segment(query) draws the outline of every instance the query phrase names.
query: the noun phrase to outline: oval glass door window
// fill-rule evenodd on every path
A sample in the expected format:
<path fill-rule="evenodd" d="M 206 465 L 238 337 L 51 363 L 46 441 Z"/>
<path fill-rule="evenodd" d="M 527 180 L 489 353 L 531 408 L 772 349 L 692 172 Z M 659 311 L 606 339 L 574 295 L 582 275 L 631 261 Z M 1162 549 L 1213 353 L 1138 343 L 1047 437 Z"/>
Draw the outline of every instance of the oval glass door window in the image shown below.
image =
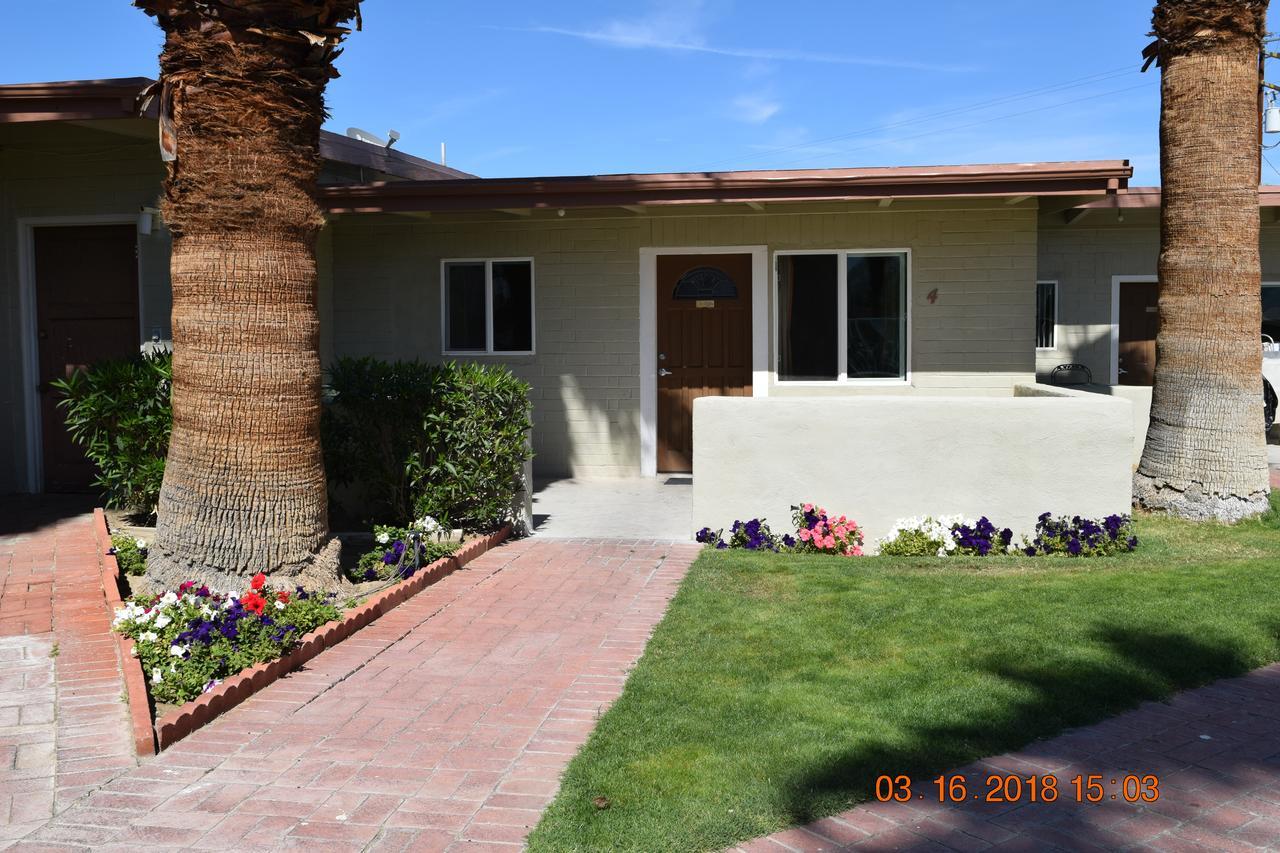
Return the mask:
<path fill-rule="evenodd" d="M 710 266 L 699 266 L 686 271 L 676 283 L 673 294 L 674 299 L 703 300 L 738 298 L 738 288 L 732 279 L 724 270 Z"/>

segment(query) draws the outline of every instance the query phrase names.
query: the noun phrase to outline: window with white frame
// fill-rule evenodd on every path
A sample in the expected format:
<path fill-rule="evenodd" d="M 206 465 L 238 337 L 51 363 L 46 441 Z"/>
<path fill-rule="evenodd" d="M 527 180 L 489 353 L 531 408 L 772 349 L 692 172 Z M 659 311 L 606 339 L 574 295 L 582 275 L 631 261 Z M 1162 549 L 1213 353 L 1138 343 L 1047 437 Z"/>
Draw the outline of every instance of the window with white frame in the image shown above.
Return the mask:
<path fill-rule="evenodd" d="M 909 313 L 909 252 L 902 250 L 870 251 L 778 252 L 776 258 L 777 375 L 779 381 L 905 381 L 907 374 L 907 352 Z"/>
<path fill-rule="evenodd" d="M 531 354 L 534 350 L 534 287 L 532 258 L 446 260 L 442 262 L 442 338 L 444 354 Z"/>
<path fill-rule="evenodd" d="M 1262 286 L 1262 333 L 1267 335 L 1275 341 L 1280 343 L 1280 282 L 1264 282 Z"/>
<path fill-rule="evenodd" d="M 1035 336 L 1037 349 L 1054 349 L 1056 345 L 1057 303 L 1057 281 L 1037 281 L 1036 286 L 1036 301 Z"/>

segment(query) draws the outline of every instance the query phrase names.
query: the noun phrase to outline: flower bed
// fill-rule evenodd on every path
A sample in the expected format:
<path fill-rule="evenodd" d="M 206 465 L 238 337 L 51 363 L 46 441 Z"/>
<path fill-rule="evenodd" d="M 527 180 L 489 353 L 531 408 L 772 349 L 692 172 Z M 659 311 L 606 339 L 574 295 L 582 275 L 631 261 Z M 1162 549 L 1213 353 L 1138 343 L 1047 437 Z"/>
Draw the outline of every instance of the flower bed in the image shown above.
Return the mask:
<path fill-rule="evenodd" d="M 180 704 L 214 688 L 226 678 L 259 663 L 281 657 L 294 650 L 301 636 L 340 615 L 335 593 L 315 596 L 301 587 L 281 590 L 267 584 L 265 574 L 254 576 L 249 589 L 238 594 L 220 594 L 189 581 L 161 595 L 135 597 L 117 612 L 112 627 L 134 641 L 132 653 L 142 664 L 155 702 Z"/>
<path fill-rule="evenodd" d="M 1034 535 L 1015 544 L 1012 529 L 998 526 L 985 516 L 972 521 L 959 515 L 899 519 L 888 535 L 876 542 L 880 556 L 922 557 L 970 556 L 981 557 L 1009 554 L 1027 556 L 1060 555 L 1071 557 L 1106 556 L 1136 550 L 1138 543 L 1130 516 L 1114 514 L 1098 520 L 1074 516 L 1055 517 L 1045 512 L 1037 520 Z M 796 536 L 775 534 L 763 518 L 733 522 L 727 540 L 723 531 L 704 526 L 694 537 L 699 542 L 717 549 L 812 552 L 851 556 L 862 556 L 863 533 L 857 523 L 843 515 L 833 516 L 811 502 L 792 507 Z"/>
<path fill-rule="evenodd" d="M 148 755 L 168 747 L 323 651 L 334 645 L 511 536 L 510 524 L 491 534 L 476 537 L 458 545 L 455 552 L 414 572 L 409 578 L 386 587 L 306 633 L 299 632 L 285 654 L 255 663 L 211 686 L 206 680 L 196 697 L 153 720 L 147 681 L 154 673 L 143 674 L 142 652 L 135 652 L 137 642 L 119 631 L 114 634 L 119 644 L 137 754 Z M 110 540 L 104 513 L 95 510 L 95 534 L 102 549 L 103 583 L 108 610 L 128 609 L 130 604 L 120 600 L 121 569 L 107 545 Z M 258 590 L 252 588 L 236 600 L 254 617 L 290 612 L 289 605 L 296 602 L 296 586 L 288 601 L 270 600 L 266 579 Z M 204 599 L 198 587 L 172 593 L 177 598 Z M 169 652 L 176 674 L 178 655 L 172 655 L 172 643 Z M 238 630 L 248 617 L 242 616 L 236 622 Z M 309 596 L 315 607 L 325 603 Z M 285 604 L 284 612 L 276 607 L 277 602 Z M 200 614 L 200 604 L 191 600 L 196 610 Z M 178 601 L 165 605 L 171 609 Z"/>

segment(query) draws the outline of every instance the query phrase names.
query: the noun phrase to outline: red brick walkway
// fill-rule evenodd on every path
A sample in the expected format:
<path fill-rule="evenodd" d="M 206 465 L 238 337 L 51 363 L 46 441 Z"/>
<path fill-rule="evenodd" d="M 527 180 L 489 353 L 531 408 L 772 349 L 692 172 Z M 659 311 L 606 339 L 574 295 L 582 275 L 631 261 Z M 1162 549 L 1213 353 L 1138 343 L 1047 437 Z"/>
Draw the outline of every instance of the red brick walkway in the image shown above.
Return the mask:
<path fill-rule="evenodd" d="M 849 850 L 884 851 L 975 851 L 979 850 L 1076 851 L 1147 850 L 1170 851 L 1247 851 L 1280 849 L 1280 664 L 1179 695 L 1168 703 L 1150 703 L 1098 725 L 1076 730 L 1015 753 L 992 758 L 952 771 L 966 776 L 968 792 L 984 792 L 990 774 L 1056 775 L 1062 795 L 1057 802 L 998 805 L 939 805 L 932 780 L 917 780 L 915 787 L 926 799 L 899 804 L 866 804 L 803 828 L 790 829 L 737 848 L 752 853 Z M 1118 787 L 1126 774 L 1155 775 L 1159 778 L 1159 800 L 1146 806 L 1126 803 Z M 1104 790 L 1102 803 L 1077 805 L 1070 780 L 1077 775 L 1100 774 Z"/>
<path fill-rule="evenodd" d="M 101 583 L 99 556 L 92 533 L 92 515 L 83 514 L 76 503 L 55 499 L 24 498 L 20 504 L 6 500 L 0 511 L 6 529 L 0 533 L 0 844 L 26 835 L 93 788 L 137 762 L 133 756 L 116 645 L 110 634 L 110 619 Z"/>
<path fill-rule="evenodd" d="M 497 548 L 413 599 L 161 755 L 103 785 L 12 849 L 135 850 L 143 845 L 203 849 L 414 850 L 516 850 L 557 788 L 560 773 L 614 698 L 698 550 L 693 545 L 529 540 Z"/>

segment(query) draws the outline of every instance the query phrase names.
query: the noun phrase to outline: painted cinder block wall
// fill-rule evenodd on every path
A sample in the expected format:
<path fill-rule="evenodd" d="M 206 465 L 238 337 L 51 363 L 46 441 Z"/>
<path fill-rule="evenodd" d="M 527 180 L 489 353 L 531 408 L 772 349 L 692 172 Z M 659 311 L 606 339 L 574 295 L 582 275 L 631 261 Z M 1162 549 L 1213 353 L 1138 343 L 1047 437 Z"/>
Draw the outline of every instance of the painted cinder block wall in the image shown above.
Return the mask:
<path fill-rule="evenodd" d="M 1156 276 L 1159 250 L 1158 210 L 1126 210 L 1123 222 L 1117 222 L 1115 211 L 1096 211 L 1074 225 L 1065 225 L 1060 214 L 1047 212 L 1040 218 L 1037 269 L 1037 279 L 1058 281 L 1059 316 L 1057 346 L 1052 350 L 1035 352 L 1038 377 L 1045 380 L 1054 366 L 1065 363 L 1082 363 L 1090 367 L 1096 383 L 1109 383 L 1112 311 L 1111 293 L 1113 276 Z M 1263 281 L 1280 281 L 1280 223 L 1266 221 L 1272 216 L 1264 209 L 1260 242 Z"/>
<path fill-rule="evenodd" d="M 540 476 L 630 477 L 640 472 L 639 329 L 639 251 L 641 247 L 766 246 L 771 252 L 789 249 L 912 249 L 912 387 L 770 388 L 770 395 L 824 395 L 973 392 L 998 394 L 1034 376 L 1035 201 L 1013 206 L 995 201 L 905 202 L 884 210 L 873 203 L 792 205 L 746 214 L 736 207 L 690 213 L 687 208 L 636 215 L 625 211 L 534 211 L 530 216 L 485 213 L 429 216 L 342 215 L 331 224 L 332 277 L 331 306 L 332 354 L 442 361 L 440 331 L 440 261 L 445 258 L 534 257 L 536 355 L 475 358 L 506 363 L 533 387 L 535 470 Z"/>

